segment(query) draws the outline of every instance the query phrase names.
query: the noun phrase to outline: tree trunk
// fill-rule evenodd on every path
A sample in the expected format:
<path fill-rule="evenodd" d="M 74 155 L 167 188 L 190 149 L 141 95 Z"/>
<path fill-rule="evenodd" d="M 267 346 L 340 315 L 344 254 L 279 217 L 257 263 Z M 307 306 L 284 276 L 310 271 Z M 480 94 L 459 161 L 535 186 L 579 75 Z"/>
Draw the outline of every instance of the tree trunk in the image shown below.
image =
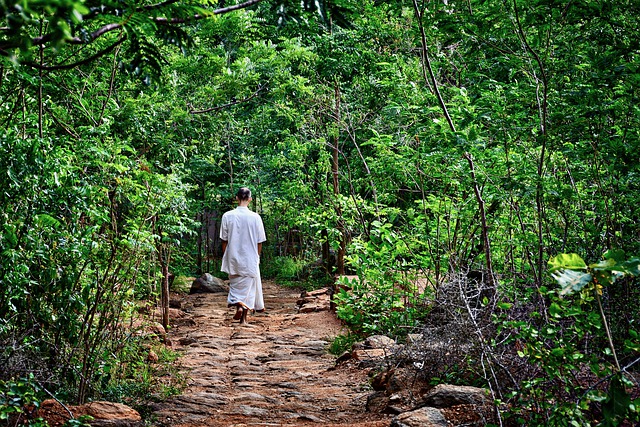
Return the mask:
<path fill-rule="evenodd" d="M 335 206 L 337 219 L 337 228 L 339 232 L 340 239 L 338 251 L 336 255 L 336 276 L 344 275 L 344 257 L 346 249 L 346 242 L 344 222 L 343 223 L 342 216 L 341 207 L 338 199 L 340 195 L 339 178 L 339 140 L 340 110 L 340 90 L 336 81 L 335 86 L 335 118 L 338 125 L 335 133 L 333 136 L 332 170 L 333 182 L 333 189 L 335 200 Z"/>
<path fill-rule="evenodd" d="M 162 320 L 162 325 L 165 331 L 168 331 L 169 321 L 169 276 L 168 253 L 166 257 L 166 261 L 162 253 L 161 253 L 159 257 L 160 261 L 162 277 L 161 296 Z M 169 251 L 165 248 L 160 251 L 167 253 Z"/>
<path fill-rule="evenodd" d="M 161 281 L 161 296 L 160 301 L 162 317 L 162 325 L 166 332 L 169 326 L 169 287 L 170 283 L 169 276 L 170 248 L 162 242 L 162 227 L 158 227 L 157 232 L 157 238 L 159 239 L 156 244 L 156 250 L 158 257 L 158 261 L 160 265 L 162 278 Z"/>

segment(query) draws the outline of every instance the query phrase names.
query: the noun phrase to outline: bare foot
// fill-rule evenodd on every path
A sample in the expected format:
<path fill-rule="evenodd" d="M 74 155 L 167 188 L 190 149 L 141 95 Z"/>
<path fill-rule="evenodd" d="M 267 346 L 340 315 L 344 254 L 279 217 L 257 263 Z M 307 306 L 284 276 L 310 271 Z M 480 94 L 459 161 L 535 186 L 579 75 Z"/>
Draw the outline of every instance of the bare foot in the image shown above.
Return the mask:
<path fill-rule="evenodd" d="M 239 302 L 234 304 L 235 305 L 237 310 L 233 317 L 233 320 L 239 320 L 243 319 L 243 313 L 244 311 L 248 311 L 248 307 L 243 303 Z"/>
<path fill-rule="evenodd" d="M 256 325 L 245 322 L 241 322 L 241 323 L 237 324 L 242 327 L 252 328 L 256 328 Z"/>

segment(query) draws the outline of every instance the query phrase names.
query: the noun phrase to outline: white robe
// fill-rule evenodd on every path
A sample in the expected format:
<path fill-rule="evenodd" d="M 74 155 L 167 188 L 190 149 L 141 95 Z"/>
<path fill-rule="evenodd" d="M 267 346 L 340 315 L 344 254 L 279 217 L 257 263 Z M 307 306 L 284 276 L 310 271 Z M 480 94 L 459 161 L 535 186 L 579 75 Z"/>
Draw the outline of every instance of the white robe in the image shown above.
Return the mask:
<path fill-rule="evenodd" d="M 230 290 L 228 298 L 228 304 L 235 304 L 241 302 L 251 309 L 259 311 L 264 310 L 264 305 L 260 275 L 259 264 L 258 244 L 266 241 L 266 237 L 263 224 L 259 215 L 251 211 L 246 207 L 239 206 L 235 209 L 224 214 L 221 221 L 220 237 L 223 241 L 227 241 L 227 246 L 223 257 L 221 270 L 229 274 L 230 280 Z"/>
<path fill-rule="evenodd" d="M 230 288 L 227 301 L 229 305 L 234 305 L 240 302 L 247 306 L 250 310 L 263 311 L 265 307 L 264 302 L 261 281 L 260 277 L 240 276 L 230 276 Z"/>

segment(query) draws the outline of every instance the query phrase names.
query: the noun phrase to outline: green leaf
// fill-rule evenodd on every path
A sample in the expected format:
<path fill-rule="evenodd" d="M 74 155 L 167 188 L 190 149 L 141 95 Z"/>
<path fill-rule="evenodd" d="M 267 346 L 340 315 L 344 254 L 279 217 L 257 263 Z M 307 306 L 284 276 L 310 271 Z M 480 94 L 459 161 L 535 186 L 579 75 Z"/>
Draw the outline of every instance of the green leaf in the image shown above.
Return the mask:
<path fill-rule="evenodd" d="M 609 271 L 614 270 L 617 263 L 614 259 L 606 259 L 596 263 L 590 264 L 589 267 L 593 269 L 605 270 Z"/>
<path fill-rule="evenodd" d="M 8 244 L 7 247 L 12 248 L 16 246 L 18 242 L 18 238 L 16 233 L 14 227 L 5 224 L 5 230 L 4 237 Z"/>
<path fill-rule="evenodd" d="M 552 317 L 557 318 L 561 316 L 562 309 L 558 303 L 554 302 L 550 305 L 549 310 L 549 311 Z"/>
<path fill-rule="evenodd" d="M 580 270 L 588 268 L 585 262 L 579 255 L 574 253 L 569 254 L 560 254 L 550 259 L 548 263 L 550 267 L 550 271 L 552 272 L 563 269 L 576 270 Z"/>
<path fill-rule="evenodd" d="M 619 374 L 612 378 L 609 389 L 606 402 L 602 406 L 604 418 L 602 425 L 607 426 L 612 426 L 619 425 L 619 421 L 624 418 L 628 411 L 631 401 L 629 394 L 626 391 Z"/>
<path fill-rule="evenodd" d="M 622 264 L 623 271 L 634 276 L 640 276 L 640 258 L 632 258 L 623 263 Z"/>
<path fill-rule="evenodd" d="M 56 228 L 60 226 L 60 221 L 47 214 L 38 214 L 35 218 L 35 222 L 39 225 L 43 227 L 49 227 Z"/>
<path fill-rule="evenodd" d="M 592 278 L 591 274 L 566 269 L 557 271 L 552 274 L 553 278 L 558 282 L 561 287 L 560 295 L 564 295 L 578 292 L 588 284 L 591 282 Z"/>
<path fill-rule="evenodd" d="M 497 305 L 500 309 L 507 310 L 511 308 L 513 304 L 511 303 L 503 302 L 499 302 Z"/>
<path fill-rule="evenodd" d="M 610 249 L 604 253 L 603 257 L 606 259 L 614 260 L 616 263 L 620 263 L 624 262 L 625 256 L 625 251 L 623 250 L 616 250 Z"/>

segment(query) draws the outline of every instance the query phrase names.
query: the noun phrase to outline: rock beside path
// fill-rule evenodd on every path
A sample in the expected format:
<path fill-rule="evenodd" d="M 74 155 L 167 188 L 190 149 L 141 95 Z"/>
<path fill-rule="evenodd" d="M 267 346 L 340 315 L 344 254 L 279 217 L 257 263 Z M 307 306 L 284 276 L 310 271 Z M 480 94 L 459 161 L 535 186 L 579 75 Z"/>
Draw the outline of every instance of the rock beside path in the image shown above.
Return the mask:
<path fill-rule="evenodd" d="M 90 416 L 92 419 L 88 421 L 91 426 L 100 427 L 140 427 L 143 425 L 141 417 L 139 413 L 133 409 L 125 405 L 117 403 L 98 401 L 76 406 L 63 406 L 55 400 L 50 399 L 42 402 L 38 411 L 38 415 L 47 419 L 51 427 L 56 427 L 61 426 L 73 417 L 77 419 L 83 416 Z"/>
<path fill-rule="evenodd" d="M 448 427 L 449 425 L 445 417 L 439 409 L 429 407 L 425 407 L 404 413 L 395 418 L 391 424 L 391 427 Z"/>
<path fill-rule="evenodd" d="M 491 399 L 487 390 L 475 387 L 440 384 L 435 387 L 423 396 L 424 405 L 439 408 L 444 408 L 459 405 L 474 405 L 483 406 L 491 403 Z"/>
<path fill-rule="evenodd" d="M 303 291 L 300 297 L 297 301 L 298 309 L 298 313 L 310 313 L 320 311 L 329 311 L 331 306 L 331 294 L 329 288 L 322 288 L 322 289 L 311 291 Z"/>
<path fill-rule="evenodd" d="M 193 281 L 190 290 L 190 294 L 203 293 L 228 293 L 229 289 L 228 285 L 221 279 L 213 276 L 209 273 L 206 273 Z"/>

